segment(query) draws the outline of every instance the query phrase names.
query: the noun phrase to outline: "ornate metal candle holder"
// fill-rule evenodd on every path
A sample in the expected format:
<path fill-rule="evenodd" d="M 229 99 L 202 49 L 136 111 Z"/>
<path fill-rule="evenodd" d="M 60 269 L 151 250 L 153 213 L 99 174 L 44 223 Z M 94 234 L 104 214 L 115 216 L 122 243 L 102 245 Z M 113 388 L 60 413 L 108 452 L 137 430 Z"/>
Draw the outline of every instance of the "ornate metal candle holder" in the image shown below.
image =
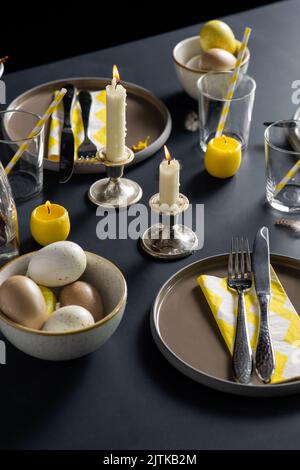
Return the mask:
<path fill-rule="evenodd" d="M 106 167 L 107 178 L 104 178 L 97 181 L 90 187 L 88 196 L 91 201 L 98 206 L 106 208 L 125 208 L 138 202 L 141 198 L 143 193 L 141 187 L 136 182 L 122 177 L 124 170 L 124 166 L 128 165 L 134 158 L 134 154 L 132 150 L 126 147 L 126 159 L 116 162 L 107 161 L 106 157 L 105 148 L 97 152 L 97 157 Z"/>
<path fill-rule="evenodd" d="M 150 208 L 155 212 L 159 214 L 159 223 L 152 226 L 145 231 L 140 240 L 142 248 L 150 255 L 156 258 L 169 259 L 173 259 L 185 257 L 193 253 L 198 245 L 198 239 L 195 233 L 189 228 L 183 225 L 177 224 L 178 215 L 188 209 L 189 205 L 189 201 L 187 197 L 180 193 L 176 204 L 170 208 L 165 205 L 160 205 L 159 198 L 159 194 L 154 194 L 149 201 Z M 163 223 L 163 216 L 168 219 L 168 223 Z"/>

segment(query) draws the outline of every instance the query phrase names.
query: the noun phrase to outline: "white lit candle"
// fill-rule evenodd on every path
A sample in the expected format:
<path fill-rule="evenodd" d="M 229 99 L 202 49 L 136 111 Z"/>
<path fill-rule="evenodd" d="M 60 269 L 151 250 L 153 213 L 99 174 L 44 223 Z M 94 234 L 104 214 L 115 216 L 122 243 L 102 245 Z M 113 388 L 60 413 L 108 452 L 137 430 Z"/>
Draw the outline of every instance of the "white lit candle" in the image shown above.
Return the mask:
<path fill-rule="evenodd" d="M 126 90 L 119 82 L 120 76 L 117 68 L 114 64 L 113 71 L 113 78 L 111 84 L 106 87 L 106 156 L 107 160 L 114 162 L 123 161 L 126 157 L 126 148 L 125 144 L 126 134 Z"/>
<path fill-rule="evenodd" d="M 161 162 L 160 166 L 159 185 L 159 195 L 160 205 L 165 204 L 171 206 L 177 203 L 179 195 L 179 181 L 180 165 L 178 161 L 172 158 L 166 146 L 164 146 L 165 156 L 165 160 Z"/>

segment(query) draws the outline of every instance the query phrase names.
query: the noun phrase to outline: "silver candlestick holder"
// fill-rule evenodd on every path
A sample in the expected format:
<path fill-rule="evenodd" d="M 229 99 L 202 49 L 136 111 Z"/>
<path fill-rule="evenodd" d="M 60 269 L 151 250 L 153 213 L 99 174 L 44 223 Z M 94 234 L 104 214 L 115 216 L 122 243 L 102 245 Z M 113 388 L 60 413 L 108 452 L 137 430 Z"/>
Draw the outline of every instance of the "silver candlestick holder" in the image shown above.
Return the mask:
<path fill-rule="evenodd" d="M 189 206 L 189 199 L 184 195 L 180 193 L 177 202 L 174 206 L 170 207 L 165 204 L 161 205 L 159 199 L 159 194 L 154 194 L 149 202 L 150 209 L 159 214 L 159 223 L 152 226 L 146 230 L 140 239 L 141 245 L 145 252 L 155 258 L 168 259 L 176 259 L 188 256 L 198 247 L 198 239 L 195 233 L 189 227 L 177 223 L 179 214 L 187 210 Z M 163 217 L 167 219 L 167 223 L 163 221 Z"/>
<path fill-rule="evenodd" d="M 124 160 L 116 162 L 112 162 L 106 159 L 105 149 L 101 149 L 97 154 L 97 158 L 104 164 L 106 168 L 107 178 L 104 178 L 97 181 L 90 187 L 88 195 L 91 202 L 98 206 L 106 208 L 126 208 L 138 202 L 141 198 L 143 193 L 141 187 L 135 182 L 129 179 L 123 178 L 124 166 L 128 165 L 134 158 L 134 152 L 126 146 L 126 157 Z"/>

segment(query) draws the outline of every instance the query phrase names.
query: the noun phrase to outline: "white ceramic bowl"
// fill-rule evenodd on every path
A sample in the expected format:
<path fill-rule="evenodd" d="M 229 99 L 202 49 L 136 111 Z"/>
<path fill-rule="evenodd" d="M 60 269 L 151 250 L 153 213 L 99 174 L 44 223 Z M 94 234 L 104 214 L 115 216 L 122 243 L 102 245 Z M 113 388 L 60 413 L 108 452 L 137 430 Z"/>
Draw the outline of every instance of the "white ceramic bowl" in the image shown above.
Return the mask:
<path fill-rule="evenodd" d="M 6 338 L 15 346 L 22 351 L 37 358 L 56 361 L 74 359 L 95 351 L 115 332 L 122 318 L 125 308 L 127 297 L 127 287 L 125 279 L 120 270 L 112 263 L 106 259 L 86 251 L 87 259 L 87 267 L 81 279 L 91 283 L 101 294 L 103 300 L 106 316 L 92 326 L 79 330 L 62 333 L 55 333 L 36 330 L 15 323 L 0 312 L 0 329 Z M 34 253 L 30 253 L 19 257 L 7 263 L 0 271 L 0 285 L 9 277 L 16 274 L 26 274 L 29 261 Z"/>
<path fill-rule="evenodd" d="M 186 65 L 191 58 L 198 55 L 202 52 L 199 39 L 199 36 L 194 36 L 183 40 L 177 44 L 173 50 L 173 59 L 177 76 L 184 90 L 194 99 L 198 99 L 198 90 L 197 83 L 200 77 L 204 75 L 207 71 L 191 68 Z M 242 73 L 246 73 L 249 65 L 250 53 L 249 49 L 247 47 L 245 58 L 242 63 L 241 70 Z"/>

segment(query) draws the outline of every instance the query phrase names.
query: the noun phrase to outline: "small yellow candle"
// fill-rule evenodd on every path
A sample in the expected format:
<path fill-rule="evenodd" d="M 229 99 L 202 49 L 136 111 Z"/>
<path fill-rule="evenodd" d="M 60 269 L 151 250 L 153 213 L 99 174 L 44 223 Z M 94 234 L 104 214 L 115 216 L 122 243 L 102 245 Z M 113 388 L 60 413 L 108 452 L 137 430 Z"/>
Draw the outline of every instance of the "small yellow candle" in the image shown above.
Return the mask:
<path fill-rule="evenodd" d="M 63 207 L 57 204 L 51 204 L 48 200 L 44 205 L 40 205 L 34 209 L 31 215 L 30 226 L 31 232 L 33 237 L 39 244 L 44 246 L 54 242 L 66 240 L 70 231 L 70 222 L 67 210 Z"/>
<path fill-rule="evenodd" d="M 236 139 L 222 135 L 222 136 L 211 139 L 208 143 L 206 152 L 204 158 L 204 164 L 208 173 L 213 176 L 219 178 L 228 178 L 234 175 L 239 169 L 241 162 L 241 143 Z"/>

